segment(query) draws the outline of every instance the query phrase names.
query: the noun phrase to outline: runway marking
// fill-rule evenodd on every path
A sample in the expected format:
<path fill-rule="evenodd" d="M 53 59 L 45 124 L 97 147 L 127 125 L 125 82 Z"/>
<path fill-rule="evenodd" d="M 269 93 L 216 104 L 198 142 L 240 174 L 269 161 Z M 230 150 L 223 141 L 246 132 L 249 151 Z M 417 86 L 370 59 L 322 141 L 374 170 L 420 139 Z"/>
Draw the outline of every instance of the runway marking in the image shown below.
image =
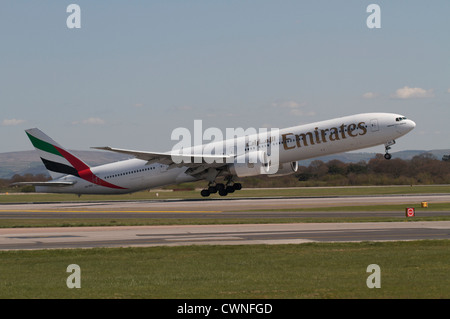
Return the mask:
<path fill-rule="evenodd" d="M 0 210 L 0 213 L 114 213 L 171 213 L 223 213 L 223 211 L 219 211 L 197 210 L 93 210 L 89 211 L 87 210 L 54 210 L 56 211 L 50 210 Z"/>
<path fill-rule="evenodd" d="M 5 238 L 16 239 L 44 239 L 51 238 L 49 239 L 56 238 L 69 238 L 78 237 L 82 237 L 84 236 L 72 235 L 42 235 L 38 236 L 23 236 L 7 237 Z"/>

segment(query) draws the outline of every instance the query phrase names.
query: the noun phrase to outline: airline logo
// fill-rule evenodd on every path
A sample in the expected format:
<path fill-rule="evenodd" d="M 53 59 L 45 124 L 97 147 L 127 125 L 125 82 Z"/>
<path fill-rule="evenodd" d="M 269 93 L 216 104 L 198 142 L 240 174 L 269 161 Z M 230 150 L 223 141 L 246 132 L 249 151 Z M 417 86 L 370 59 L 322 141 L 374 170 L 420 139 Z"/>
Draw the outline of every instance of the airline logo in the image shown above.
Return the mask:
<path fill-rule="evenodd" d="M 94 184 L 115 189 L 127 189 L 107 182 L 92 173 L 92 172 L 88 165 L 61 147 L 38 138 L 32 134 L 34 130 L 30 130 L 26 132 L 33 145 L 39 152 L 39 154 L 46 168 L 51 172 L 71 175 L 76 176 Z M 42 132 L 38 131 L 42 134 Z"/>
<path fill-rule="evenodd" d="M 367 134 L 367 128 L 365 122 L 360 122 L 358 123 L 352 123 L 348 125 L 343 124 L 339 127 L 332 127 L 328 129 L 319 129 L 317 126 L 314 131 L 305 133 L 299 134 L 290 133 L 282 134 L 282 140 L 283 148 L 286 150 L 302 147 L 302 143 L 305 148 L 312 145 L 323 143 L 327 143 L 327 137 L 330 142 L 348 138 L 347 137 L 353 138 Z M 295 141 L 296 145 L 290 146 L 286 143 Z"/>

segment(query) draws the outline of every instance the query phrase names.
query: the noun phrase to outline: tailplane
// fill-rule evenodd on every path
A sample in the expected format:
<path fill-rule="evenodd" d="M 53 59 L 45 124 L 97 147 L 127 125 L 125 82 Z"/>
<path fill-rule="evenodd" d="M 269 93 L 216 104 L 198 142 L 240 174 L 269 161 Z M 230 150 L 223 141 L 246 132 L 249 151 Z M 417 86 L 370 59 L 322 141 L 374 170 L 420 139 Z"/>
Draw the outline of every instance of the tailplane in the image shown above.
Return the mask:
<path fill-rule="evenodd" d="M 37 151 L 42 161 L 53 179 L 56 179 L 64 175 L 72 175 L 80 177 L 79 172 L 89 169 L 89 166 L 81 160 L 64 148 L 40 130 L 36 128 L 26 130 L 26 134 Z"/>

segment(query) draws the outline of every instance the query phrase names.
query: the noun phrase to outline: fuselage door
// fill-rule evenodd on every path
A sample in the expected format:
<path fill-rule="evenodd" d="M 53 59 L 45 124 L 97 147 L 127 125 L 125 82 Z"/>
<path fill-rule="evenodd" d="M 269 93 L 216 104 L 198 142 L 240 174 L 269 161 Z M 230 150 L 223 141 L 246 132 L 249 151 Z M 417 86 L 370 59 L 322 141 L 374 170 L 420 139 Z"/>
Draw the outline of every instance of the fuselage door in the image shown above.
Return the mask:
<path fill-rule="evenodd" d="M 377 132 L 379 130 L 378 121 L 377 119 L 372 119 L 370 122 L 371 127 L 371 131 L 373 132 Z"/>
<path fill-rule="evenodd" d="M 236 155 L 237 153 L 237 146 L 236 141 L 235 139 L 234 144 L 235 145 L 231 146 L 228 147 L 228 151 L 227 155 Z"/>

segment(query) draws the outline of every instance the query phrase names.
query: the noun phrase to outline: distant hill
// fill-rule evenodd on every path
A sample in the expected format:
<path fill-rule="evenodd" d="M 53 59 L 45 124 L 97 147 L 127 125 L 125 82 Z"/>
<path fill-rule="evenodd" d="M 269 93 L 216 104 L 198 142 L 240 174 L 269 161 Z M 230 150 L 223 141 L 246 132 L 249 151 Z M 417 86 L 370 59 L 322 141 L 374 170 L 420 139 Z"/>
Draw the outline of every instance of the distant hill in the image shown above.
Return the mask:
<path fill-rule="evenodd" d="M 299 165 L 305 166 L 309 166 L 310 163 L 315 160 L 320 160 L 326 162 L 336 159 L 341 161 L 345 163 L 356 163 L 362 161 L 368 162 L 370 159 L 374 158 L 377 153 L 367 153 L 365 152 L 355 153 L 342 153 L 320 157 L 312 159 L 307 160 L 299 161 Z M 429 153 L 436 157 L 437 159 L 441 160 L 444 155 L 450 154 L 450 149 L 446 149 L 442 150 L 432 150 L 428 151 L 424 150 L 410 150 L 395 152 L 391 152 L 393 158 L 399 158 L 405 160 L 409 160 L 418 155 L 425 153 Z"/>
<path fill-rule="evenodd" d="M 36 151 L 31 151 L 25 151 L 4 153 L 0 153 L 0 178 L 7 179 L 11 178 L 15 174 L 23 175 L 28 173 L 33 175 L 42 174 L 49 175 Z M 109 163 L 126 159 L 131 157 L 125 155 L 111 152 L 91 151 L 70 151 L 91 166 L 99 165 Z M 326 162 L 336 159 L 346 163 L 356 163 L 362 161 L 368 161 L 375 157 L 376 153 L 339 153 L 341 154 L 330 155 L 303 161 L 299 161 L 299 165 L 308 166 L 314 160 L 319 160 Z M 444 150 L 433 150 L 429 151 L 421 150 L 410 150 L 406 151 L 392 152 L 393 158 L 399 158 L 408 160 L 417 155 L 424 153 L 430 153 L 440 160 L 445 155 L 450 155 L 450 149 Z"/>

